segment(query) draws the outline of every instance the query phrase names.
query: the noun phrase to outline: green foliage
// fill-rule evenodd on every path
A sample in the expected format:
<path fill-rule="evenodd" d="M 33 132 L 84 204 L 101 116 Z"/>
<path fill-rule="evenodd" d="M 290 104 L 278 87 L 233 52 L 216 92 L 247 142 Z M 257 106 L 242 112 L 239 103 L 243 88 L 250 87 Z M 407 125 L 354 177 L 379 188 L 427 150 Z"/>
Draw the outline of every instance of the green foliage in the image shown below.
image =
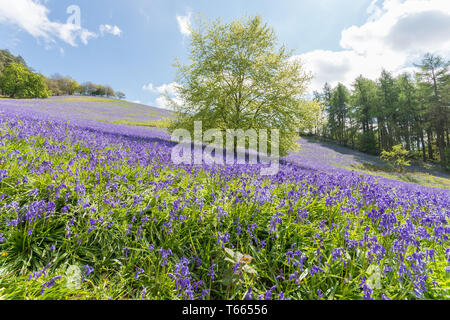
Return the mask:
<path fill-rule="evenodd" d="M 33 73 L 25 66 L 19 63 L 11 63 L 4 69 L 2 74 L 0 77 L 0 88 L 3 93 L 13 98 L 48 98 L 51 94 L 46 85 L 43 76 Z"/>
<path fill-rule="evenodd" d="M 305 101 L 300 104 L 300 113 L 302 121 L 300 121 L 299 128 L 300 133 L 307 133 L 309 132 L 314 133 L 326 123 L 326 117 L 323 104 L 316 100 L 310 101 Z"/>
<path fill-rule="evenodd" d="M 0 50 L 0 76 L 6 66 L 12 63 L 18 63 L 22 64 L 26 66 L 26 64 L 24 60 L 21 56 L 17 56 L 17 57 L 13 55 L 7 50 Z"/>
<path fill-rule="evenodd" d="M 408 157 L 409 152 L 403 148 L 403 146 L 399 144 L 394 146 L 393 147 L 391 151 L 382 150 L 381 158 L 387 162 L 390 165 L 398 169 L 400 171 L 398 172 L 403 172 L 405 166 L 410 166 L 410 161 L 407 160 L 407 155 Z"/>
<path fill-rule="evenodd" d="M 56 74 L 48 78 L 45 79 L 45 80 L 53 95 L 59 96 L 60 95 L 72 95 L 80 92 L 81 88 L 77 81 L 69 77 L 64 77 L 58 74 Z"/>
<path fill-rule="evenodd" d="M 358 145 L 358 150 L 369 154 L 377 155 L 379 154 L 379 150 L 378 150 L 376 137 L 374 132 L 365 132 L 367 133 L 363 133 L 359 136 Z"/>
<path fill-rule="evenodd" d="M 327 124 L 320 130 L 325 137 L 361 151 L 375 154 L 380 150 L 390 150 L 394 145 L 403 144 L 414 158 L 421 158 L 425 161 L 439 159 L 443 168 L 447 167 L 448 157 L 446 150 L 449 146 L 449 130 L 450 110 L 448 106 L 450 99 L 450 86 L 449 61 L 432 54 L 425 54 L 420 65 L 415 65 L 421 69 L 415 76 L 405 73 L 395 77 L 390 72 L 383 70 L 379 78 L 375 81 L 359 76 L 355 80 L 349 93 L 344 85 L 339 84 L 334 88 L 326 83 L 321 93 L 316 92 L 315 96 L 324 104 L 328 119 Z"/>
<path fill-rule="evenodd" d="M 277 285 L 272 297 L 278 298 L 281 292 L 290 299 L 318 299 L 318 289 L 323 293 L 323 299 L 362 299 L 360 280 L 366 278 L 376 300 L 383 294 L 395 299 L 418 299 L 412 290 L 414 283 L 413 278 L 399 276 L 400 265 L 393 250 L 388 250 L 379 261 L 367 262 L 372 250 L 368 245 L 346 250 L 345 256 L 333 259 L 334 249 L 342 247 L 350 238 L 360 242 L 366 237 L 374 237 L 387 248 L 393 247 L 397 238 L 395 234 L 383 235 L 378 223 L 366 216 L 378 208 L 372 204 L 363 205 L 359 210 L 342 210 L 365 198 L 359 189 L 369 187 L 364 181 L 349 194 L 330 206 L 328 197 L 335 199 L 335 194 L 320 195 L 316 184 L 308 185 L 309 192 L 304 193 L 304 186 L 293 182 L 275 184 L 269 179 L 257 187 L 267 190 L 267 197 L 274 199 L 256 207 L 254 202 L 236 201 L 236 196 L 244 191 L 253 192 L 255 186 L 235 177 L 224 180 L 199 170 L 191 171 L 180 168 L 134 165 L 109 160 L 108 154 L 124 151 L 110 147 L 94 150 L 81 143 L 75 143 L 69 139 L 62 141 L 32 137 L 25 141 L 17 140 L 12 133 L 0 147 L 1 169 L 8 169 L 8 175 L 0 183 L 1 190 L 8 202 L 25 207 L 38 200 L 56 203 L 55 212 L 16 227 L 6 223 L 0 224 L 0 232 L 3 239 L 0 245 L 0 299 L 180 299 L 173 276 L 181 257 L 202 259 L 203 264 L 189 263 L 189 274 L 210 290 L 204 299 L 242 299 L 251 287 L 255 298 L 266 293 L 273 283 Z M 432 248 L 436 253 L 435 259 L 427 264 L 438 278 L 441 291 L 434 291 L 430 278 L 426 284 L 437 299 L 448 296 L 448 279 L 445 275 L 445 245 L 438 245 L 432 238 L 413 245 L 405 245 L 406 255 Z M 69 267 L 76 266 L 83 272 L 86 265 L 94 268 L 77 289 L 68 287 Z M 22 166 L 17 151 L 37 166 L 44 162 L 67 171 L 65 175 L 55 175 L 52 170 L 38 171 L 29 166 Z M 387 209 L 399 217 L 398 224 L 404 226 L 414 212 L 400 207 Z M 6 206 L 1 215 L 4 222 L 18 218 L 15 206 Z M 301 250 L 302 269 L 295 265 L 295 259 L 288 261 L 287 254 Z M 279 214 L 282 221 L 271 236 L 267 230 L 274 216 Z M 160 248 L 172 248 L 173 252 L 164 265 Z M 286 194 L 303 193 L 294 202 L 285 203 Z M 219 235 L 230 234 L 229 243 L 224 247 L 218 241 Z M 49 192 L 49 186 L 64 186 L 57 194 Z M 315 275 L 311 273 L 312 268 L 321 263 L 323 270 Z M 189 195 L 179 207 L 174 205 L 185 193 Z M 292 212 L 308 212 L 303 216 L 293 217 Z M 95 160 L 86 158 L 85 154 L 100 155 Z M 217 208 L 219 204 L 227 214 L 220 216 Z M 255 238 L 267 241 L 264 245 L 252 242 Z M 391 267 L 393 271 L 382 274 L 385 266 Z M 76 189 L 81 185 L 85 187 L 85 194 Z M 215 278 L 211 278 L 209 269 L 214 268 Z M 180 219 L 172 220 L 175 209 Z M 171 186 L 156 188 L 157 183 Z M 47 265 L 46 274 L 38 275 Z M 206 200 L 200 204 L 195 201 L 200 198 Z M 243 230 L 237 231 L 238 221 Z M 54 278 L 54 286 L 47 285 Z M 117 189 L 122 195 L 117 199 Z"/>
<path fill-rule="evenodd" d="M 191 64 L 182 66 L 177 60 L 175 65 L 178 69 L 177 86 L 177 100 L 167 97 L 171 105 L 177 112 L 178 116 L 171 129 L 183 128 L 193 132 L 193 121 L 202 121 L 203 130 L 218 129 L 224 133 L 228 130 L 241 129 L 245 131 L 249 129 L 278 129 L 280 134 L 280 155 L 285 155 L 290 150 L 295 148 L 298 137 L 297 132 L 302 123 L 302 101 L 300 97 L 305 91 L 311 76 L 304 71 L 299 61 L 291 59 L 291 55 L 284 46 L 277 48 L 276 37 L 273 30 L 263 23 L 261 17 L 255 17 L 223 23 L 219 20 L 209 23 L 198 21 L 197 28 L 191 28 L 190 53 Z"/>
<path fill-rule="evenodd" d="M 450 146 L 448 146 L 445 150 L 446 158 L 445 156 L 446 160 L 446 164 L 444 168 L 446 171 L 450 172 Z"/>

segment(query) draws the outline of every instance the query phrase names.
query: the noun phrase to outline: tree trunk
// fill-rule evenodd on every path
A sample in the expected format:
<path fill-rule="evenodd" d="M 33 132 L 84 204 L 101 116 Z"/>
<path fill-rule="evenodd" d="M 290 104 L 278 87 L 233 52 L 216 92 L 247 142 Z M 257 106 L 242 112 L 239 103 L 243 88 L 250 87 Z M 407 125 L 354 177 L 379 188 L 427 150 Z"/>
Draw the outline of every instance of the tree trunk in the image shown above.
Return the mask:
<path fill-rule="evenodd" d="M 434 159 L 433 151 L 432 146 L 432 133 L 431 129 L 427 129 L 426 131 L 427 135 L 427 139 L 429 159 L 432 160 Z"/>

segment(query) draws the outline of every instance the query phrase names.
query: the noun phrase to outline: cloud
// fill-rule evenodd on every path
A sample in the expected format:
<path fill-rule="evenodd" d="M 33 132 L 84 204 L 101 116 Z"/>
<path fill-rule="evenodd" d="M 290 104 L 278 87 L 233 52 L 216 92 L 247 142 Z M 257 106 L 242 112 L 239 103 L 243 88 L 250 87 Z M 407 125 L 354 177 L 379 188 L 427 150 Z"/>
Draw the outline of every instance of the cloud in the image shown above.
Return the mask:
<path fill-rule="evenodd" d="M 105 25 L 101 24 L 103 25 L 100 25 L 99 29 L 102 35 L 103 35 L 106 33 L 112 34 L 112 35 L 116 36 L 120 36 L 122 32 L 122 30 L 117 26 L 116 25 L 112 26 L 107 24 Z"/>
<path fill-rule="evenodd" d="M 161 94 L 165 94 L 166 92 L 169 96 L 173 96 L 177 95 L 177 88 L 178 84 L 175 82 L 171 82 L 173 83 L 165 84 L 164 84 L 156 88 L 156 91 L 160 93 Z"/>
<path fill-rule="evenodd" d="M 188 11 L 186 15 L 182 16 L 183 15 L 176 15 L 176 18 L 177 20 L 180 33 L 184 36 L 190 36 L 191 32 L 190 29 L 192 12 Z"/>
<path fill-rule="evenodd" d="M 169 83 L 167 84 L 163 84 L 160 86 L 155 87 L 151 82 L 150 83 L 143 85 L 142 89 L 146 91 L 149 91 L 154 93 L 158 93 L 162 95 L 167 93 L 169 96 L 173 96 L 177 95 L 177 93 L 176 89 L 178 85 L 176 82 Z"/>
<path fill-rule="evenodd" d="M 161 95 L 157 99 L 156 97 L 155 103 L 157 107 L 167 109 L 171 109 L 170 103 L 168 99 L 169 98 L 176 102 L 177 104 L 181 104 L 182 102 L 178 95 L 177 90 L 178 83 L 172 82 L 167 84 L 163 84 L 155 87 L 152 83 L 145 84 L 142 88 L 143 90 L 148 91 Z"/>
<path fill-rule="evenodd" d="M 156 99 L 156 107 L 164 109 L 173 110 L 173 108 L 169 100 L 164 96 L 161 96 Z M 182 103 L 183 103 L 181 99 L 177 97 L 171 97 L 172 101 L 173 101 L 178 105 L 182 105 Z"/>
<path fill-rule="evenodd" d="M 155 92 L 155 90 L 152 83 L 147 83 L 149 84 L 143 85 L 142 89 L 146 91 Z"/>
<path fill-rule="evenodd" d="M 86 45 L 90 39 L 97 37 L 97 34 L 75 24 L 50 21 L 48 17 L 50 12 L 39 0 L 16 0 L 12 1 L 8 0 L 0 0 L 0 23 L 12 25 L 24 30 L 34 37 L 40 39 L 44 39 L 47 45 L 57 41 L 54 39 L 59 39 L 73 46 L 77 46 L 77 41 L 79 40 Z"/>
<path fill-rule="evenodd" d="M 335 86 L 339 81 L 349 86 L 357 76 L 362 75 L 375 80 L 384 68 L 397 74 L 403 71 L 412 71 L 411 64 L 420 59 L 423 54 L 429 51 L 448 57 L 450 53 L 450 37 L 448 31 L 450 27 L 450 6 L 445 6 L 446 0 L 408 0 L 404 1 L 394 0 L 374 0 L 367 9 L 368 17 L 366 22 L 360 26 L 352 26 L 342 31 L 340 41 L 341 51 L 316 50 L 293 57 L 303 61 L 308 69 L 314 73 L 315 77 L 311 85 L 311 90 L 321 90 L 325 81 Z"/>

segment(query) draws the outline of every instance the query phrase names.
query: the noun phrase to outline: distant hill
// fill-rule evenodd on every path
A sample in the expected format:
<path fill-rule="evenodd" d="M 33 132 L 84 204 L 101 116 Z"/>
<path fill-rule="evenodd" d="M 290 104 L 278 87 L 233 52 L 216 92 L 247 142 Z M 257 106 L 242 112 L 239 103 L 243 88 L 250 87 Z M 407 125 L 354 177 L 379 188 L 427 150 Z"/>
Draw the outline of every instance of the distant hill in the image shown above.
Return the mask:
<path fill-rule="evenodd" d="M 100 97 L 82 96 L 59 96 L 46 99 L 23 99 L 19 100 L 11 99 L 0 99 L 0 106 L 8 108 L 18 108 L 32 112 L 42 113 L 51 116 L 57 116 L 64 119 L 70 120 L 74 119 L 81 120 L 90 120 L 119 123 L 117 122 L 141 123 L 170 118 L 174 116 L 173 112 L 158 108 L 117 99 L 113 99 Z"/>

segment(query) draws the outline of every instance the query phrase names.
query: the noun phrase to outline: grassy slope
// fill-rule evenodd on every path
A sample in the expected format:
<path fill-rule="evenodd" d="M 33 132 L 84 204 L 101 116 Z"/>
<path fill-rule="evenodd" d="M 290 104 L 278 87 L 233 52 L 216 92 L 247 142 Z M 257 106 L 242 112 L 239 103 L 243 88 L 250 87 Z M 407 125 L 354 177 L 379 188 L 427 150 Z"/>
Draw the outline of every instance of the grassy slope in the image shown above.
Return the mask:
<path fill-rule="evenodd" d="M 416 164 L 408 167 L 404 173 L 399 173 L 394 171 L 390 168 L 378 157 L 359 152 L 336 144 L 320 141 L 313 138 L 305 138 L 300 139 L 300 144 L 301 150 L 294 154 L 295 156 L 294 161 L 300 164 L 302 160 L 308 161 L 312 161 L 326 165 L 336 166 L 342 168 L 397 180 L 414 183 L 431 187 L 450 189 L 450 175 L 429 164 L 425 166 Z"/>
<path fill-rule="evenodd" d="M 38 111 L 53 116 L 57 115 L 63 118 L 85 120 L 93 120 L 111 122 L 125 121 L 132 122 L 145 122 L 163 119 L 174 116 L 170 111 L 158 108 L 126 101 L 122 100 L 94 97 L 78 96 L 62 96 L 60 97 L 53 97 L 49 99 L 24 99 L 20 100 L 8 99 L 0 99 L 0 105 L 18 105 L 31 108 L 34 111 Z"/>
<path fill-rule="evenodd" d="M 54 97 L 45 100 L 27 99 L 22 100 L 0 99 L 0 104 L 18 104 L 25 105 L 50 115 L 58 114 L 62 117 L 68 119 L 95 120 L 104 122 L 145 127 L 165 128 L 169 120 L 174 115 L 170 111 L 149 106 L 121 100 L 93 97 L 65 96 L 63 97 Z M 351 170 L 402 181 L 409 182 L 431 187 L 450 189 L 450 175 L 440 171 L 431 166 L 425 167 L 416 165 L 410 167 L 402 174 L 392 171 L 377 157 L 358 152 L 335 144 L 328 143 L 305 137 L 300 140 L 300 150 L 287 158 L 300 165 L 309 164 L 315 167 L 323 165 L 324 169 L 331 166 Z"/>

